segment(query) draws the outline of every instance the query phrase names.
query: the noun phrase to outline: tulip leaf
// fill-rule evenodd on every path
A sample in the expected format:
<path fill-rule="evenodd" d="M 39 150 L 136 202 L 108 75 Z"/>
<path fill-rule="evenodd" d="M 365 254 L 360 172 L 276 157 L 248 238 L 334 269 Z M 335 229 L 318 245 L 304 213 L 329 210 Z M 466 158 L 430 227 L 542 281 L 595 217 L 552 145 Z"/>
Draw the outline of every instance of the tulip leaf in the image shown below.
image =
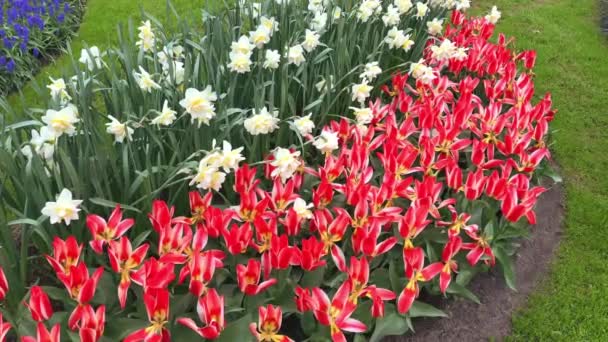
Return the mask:
<path fill-rule="evenodd" d="M 462 285 L 456 282 L 452 281 L 446 291 L 448 293 L 452 294 L 457 295 L 470 300 L 478 304 L 482 304 L 481 303 L 478 297 L 472 292 Z"/>
<path fill-rule="evenodd" d="M 324 276 L 326 270 L 326 266 L 321 266 L 310 272 L 305 272 L 303 276 L 300 281 L 300 286 L 304 288 L 311 288 L 320 286 L 323 282 Z"/>
<path fill-rule="evenodd" d="M 507 285 L 510 288 L 514 291 L 517 291 L 516 286 L 516 282 L 515 275 L 514 271 L 513 258 L 505 253 L 504 249 L 497 247 L 493 251 L 496 258 L 499 262 L 501 269 L 502 269 L 504 278 Z"/>
<path fill-rule="evenodd" d="M 214 341 L 219 342 L 225 342 L 240 341 L 247 340 L 247 337 L 251 336 L 251 333 L 249 329 L 249 325 L 253 320 L 250 312 L 244 316 L 238 319 L 227 324 L 225 328 L 221 334 L 220 334 L 219 338 Z"/>
<path fill-rule="evenodd" d="M 386 308 L 385 316 L 377 319 L 376 322 L 374 331 L 369 340 L 369 342 L 376 342 L 381 341 L 383 337 L 393 335 L 402 335 L 406 333 L 409 329 L 405 318 L 397 313 L 394 308 L 394 305 L 387 305 Z"/>
<path fill-rule="evenodd" d="M 97 197 L 96 197 L 88 199 L 93 203 L 104 207 L 112 208 L 115 208 L 118 203 L 116 202 Z M 121 208 L 127 210 L 134 211 L 138 213 L 142 212 L 138 209 L 132 206 L 123 204 L 120 204 Z"/>
<path fill-rule="evenodd" d="M 114 341 L 120 341 L 133 332 L 139 329 L 146 327 L 149 323 L 143 320 L 127 318 L 107 318 L 108 323 L 103 334 Z"/>
<path fill-rule="evenodd" d="M 429 304 L 419 301 L 414 301 L 409 311 L 409 317 L 447 317 L 446 313 Z"/>

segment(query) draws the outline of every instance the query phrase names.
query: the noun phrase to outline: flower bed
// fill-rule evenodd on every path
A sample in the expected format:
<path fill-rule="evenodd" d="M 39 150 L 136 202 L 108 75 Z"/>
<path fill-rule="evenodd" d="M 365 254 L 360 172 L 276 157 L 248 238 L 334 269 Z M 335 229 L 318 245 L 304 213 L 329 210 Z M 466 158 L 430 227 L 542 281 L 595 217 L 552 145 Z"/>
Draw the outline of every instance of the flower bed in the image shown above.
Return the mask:
<path fill-rule="evenodd" d="M 495 7 L 486 18 L 468 18 L 460 11 L 468 2 L 458 2 L 449 19 L 441 19 L 449 2 L 434 1 L 429 5 L 399 1 L 383 9 L 380 3 L 368 0 L 350 7 L 317 2 L 246 4 L 204 17 L 204 37 L 184 23 L 176 36 L 168 36 L 148 21 L 121 40 L 120 47 L 102 53 L 94 47 L 83 51 L 74 81 L 52 85 L 48 111 L 32 111 L 32 120 L 10 126 L 0 156 L 6 183 L 6 210 L 19 217 L 8 224 L 21 226 L 21 248 L 9 244 L 11 232 L 3 232 L 5 277 L 0 277 L 0 293 L 8 304 L 2 311 L 19 336 L 62 335 L 91 342 L 106 338 L 128 341 L 209 339 L 238 340 L 249 334 L 258 340 L 346 339 L 345 332 L 367 334 L 371 340 L 406 332 L 416 317 L 442 315 L 441 311 L 424 302 L 420 296 L 451 295 L 477 300 L 465 286 L 480 272 L 499 263 L 508 286 L 514 287 L 512 256 L 528 222 L 535 223 L 534 204 L 544 188 L 536 184 L 546 170 L 548 124 L 554 117 L 549 94 L 533 104 L 534 51 L 514 52 L 505 36 L 499 35 L 496 44 L 490 39 L 500 14 Z M 47 258 L 28 270 L 27 255 L 30 243 Z M 40 123 L 45 125 L 26 139 L 22 130 Z M 50 278 L 39 275 L 48 261 L 54 272 Z M 15 303 L 26 300 L 31 317 Z M 32 279 L 41 279 L 41 286 L 28 287 Z M 114 209 L 108 216 L 100 215 L 106 206 Z M 342 118 L 329 114 L 352 112 Z"/>
<path fill-rule="evenodd" d="M 19 88 L 40 66 L 43 61 L 47 60 L 64 48 L 66 42 L 74 33 L 78 26 L 83 9 L 81 1 L 73 0 L 45 0 L 39 1 L 17 0 L 2 0 L 0 4 L 0 96 L 12 90 Z"/>

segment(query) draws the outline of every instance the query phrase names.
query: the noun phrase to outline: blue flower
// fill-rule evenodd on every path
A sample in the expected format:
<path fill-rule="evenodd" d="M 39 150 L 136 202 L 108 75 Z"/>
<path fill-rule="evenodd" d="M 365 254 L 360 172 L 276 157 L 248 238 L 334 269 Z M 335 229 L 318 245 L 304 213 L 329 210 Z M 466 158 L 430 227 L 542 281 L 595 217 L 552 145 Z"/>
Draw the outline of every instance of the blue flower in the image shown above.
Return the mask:
<path fill-rule="evenodd" d="M 8 72 L 10 73 L 14 72 L 16 65 L 13 59 L 11 59 L 7 62 L 6 67 Z"/>

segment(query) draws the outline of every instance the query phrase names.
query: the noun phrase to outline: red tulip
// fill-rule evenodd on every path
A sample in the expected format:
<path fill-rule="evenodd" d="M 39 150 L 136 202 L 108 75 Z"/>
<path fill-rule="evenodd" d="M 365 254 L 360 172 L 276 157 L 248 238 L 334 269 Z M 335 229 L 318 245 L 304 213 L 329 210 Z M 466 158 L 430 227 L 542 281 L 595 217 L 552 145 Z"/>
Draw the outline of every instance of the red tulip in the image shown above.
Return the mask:
<path fill-rule="evenodd" d="M 64 241 L 57 237 L 55 237 L 52 244 L 53 246 L 53 256 L 45 255 L 46 259 L 51 265 L 57 274 L 58 273 L 69 274 L 71 268 L 79 263 L 80 255 L 83 247 L 82 244 L 79 245 L 74 236 L 70 236 Z"/>
<path fill-rule="evenodd" d="M 356 305 L 352 304 L 348 299 L 351 288 L 349 282 L 345 282 L 338 290 L 334 296 L 331 302 L 325 292 L 318 288 L 312 289 L 312 295 L 310 300 L 310 304 L 313 310 L 315 317 L 319 323 L 329 326 L 332 340 L 335 342 L 347 342 L 343 331 L 358 333 L 364 333 L 367 329 L 365 324 L 357 320 L 350 317 L 356 308 Z"/>
<path fill-rule="evenodd" d="M 245 253 L 247 251 L 247 247 L 250 245 L 253 234 L 249 221 L 240 226 L 233 224 L 231 229 L 229 232 L 226 228 L 222 233 L 226 246 L 229 252 L 234 255 Z"/>
<path fill-rule="evenodd" d="M 5 342 L 7 333 L 11 328 L 11 324 L 8 322 L 4 322 L 2 314 L 0 312 L 0 342 Z"/>
<path fill-rule="evenodd" d="M 277 282 L 277 280 L 273 278 L 266 280 L 259 284 L 261 272 L 260 262 L 255 259 L 249 259 L 247 266 L 240 264 L 239 263 L 236 267 L 238 286 L 242 292 L 248 295 L 256 295 L 262 292 Z"/>
<path fill-rule="evenodd" d="M 476 231 L 472 232 L 466 231 L 468 236 L 476 242 L 464 243 L 462 245 L 462 249 L 470 250 L 466 257 L 469 263 L 473 266 L 477 264 L 477 263 L 484 255 L 489 258 L 483 261 L 487 264 L 494 265 L 495 263 L 495 257 L 491 248 L 489 242 L 485 236 L 480 236 Z"/>
<path fill-rule="evenodd" d="M 215 258 L 212 253 L 207 252 L 202 254 L 196 254 L 190 264 L 190 281 L 189 290 L 194 296 L 199 297 L 207 292 L 207 286 L 212 280 L 215 270 L 216 263 Z"/>
<path fill-rule="evenodd" d="M 71 314 L 68 321 L 68 327 L 73 330 L 74 330 L 78 323 L 82 318 L 85 313 L 86 306 L 93 297 L 97 287 L 97 285 L 103 273 L 103 267 L 98 267 L 91 277 L 89 276 L 89 272 L 86 265 L 82 262 L 75 266 L 73 265 L 68 275 L 58 274 L 59 278 L 65 286 L 71 296 L 78 304 Z"/>
<path fill-rule="evenodd" d="M 30 291 L 30 295 L 29 302 L 24 304 L 28 307 L 34 321 L 40 322 L 48 320 L 53 314 L 53 311 L 51 305 L 50 300 L 48 296 L 43 290 L 40 286 L 33 286 Z"/>
<path fill-rule="evenodd" d="M 410 268 L 411 272 L 405 272 L 411 274 L 409 281 L 399 296 L 397 303 L 398 311 L 403 314 L 408 311 L 419 293 L 419 289 L 418 282 L 424 282 L 429 281 L 442 271 L 443 263 L 435 263 L 423 268 L 424 260 L 424 251 L 419 247 L 415 247 L 410 253 L 409 260 L 405 260 L 406 267 Z"/>
<path fill-rule="evenodd" d="M 457 263 L 452 258 L 458 253 L 462 246 L 462 242 L 461 237 L 455 236 L 450 238 L 444 248 L 442 255 L 442 261 L 445 263 L 440 274 L 440 289 L 442 293 L 445 293 L 451 281 L 451 274 L 457 271 L 458 267 Z"/>
<path fill-rule="evenodd" d="M 37 334 L 36 338 L 28 336 L 21 337 L 21 342 L 61 342 L 60 335 L 61 327 L 59 323 L 53 326 L 50 332 L 48 331 L 46 327 L 42 322 L 38 322 L 37 327 Z"/>
<path fill-rule="evenodd" d="M 325 254 L 324 250 L 325 246 L 323 242 L 319 241 L 312 235 L 310 238 L 302 240 L 301 253 L 301 267 L 307 271 L 311 271 L 326 264 L 326 261 L 322 259 Z"/>
<path fill-rule="evenodd" d="M 127 237 L 122 236 L 119 241 L 111 241 L 108 250 L 109 260 L 113 271 L 120 274 L 120 282 L 118 286 L 118 296 L 121 308 L 125 307 L 129 288 L 131 283 L 131 275 L 141 264 L 146 256 L 149 246 L 147 243 L 140 246 L 134 251 L 132 249 L 131 243 Z"/>
<path fill-rule="evenodd" d="M 145 292 L 149 289 L 166 289 L 171 282 L 175 279 L 174 264 L 168 263 L 163 263 L 153 257 L 144 262 L 143 266 L 131 274 L 132 281 L 143 287 Z"/>
<path fill-rule="evenodd" d="M 294 341 L 285 335 L 278 334 L 282 321 L 282 312 L 280 307 L 275 307 L 269 304 L 267 307 L 259 307 L 258 310 L 259 315 L 258 324 L 252 322 L 249 327 L 250 330 L 253 336 L 259 341 L 287 342 L 289 341 Z"/>
<path fill-rule="evenodd" d="M 4 300 L 9 290 L 9 286 L 8 281 L 4 272 L 3 268 L 0 266 L 0 301 Z"/>
<path fill-rule="evenodd" d="M 169 292 L 165 289 L 159 289 L 149 288 L 144 294 L 144 302 L 150 326 L 137 330 L 132 333 L 125 338 L 123 342 L 155 341 L 161 342 L 170 342 L 171 340 L 169 331 L 165 327 L 169 319 Z"/>
<path fill-rule="evenodd" d="M 81 321 L 79 328 L 79 336 L 82 342 L 98 342 L 103 335 L 105 327 L 105 305 L 100 305 L 95 312 L 91 306 L 87 306 L 86 310 Z"/>
<path fill-rule="evenodd" d="M 109 217 L 108 222 L 103 218 L 97 215 L 88 215 L 86 221 L 87 226 L 91 233 L 93 239 L 90 243 L 91 248 L 98 254 L 103 254 L 103 246 L 113 240 L 120 238 L 129 229 L 134 225 L 135 221 L 132 219 L 128 219 L 122 220 L 122 213 L 119 203 Z"/>
<path fill-rule="evenodd" d="M 204 296 L 199 298 L 197 308 L 198 317 L 205 325 L 199 328 L 191 318 L 178 318 L 177 322 L 191 329 L 206 339 L 214 339 L 218 337 L 223 330 L 225 325 L 224 318 L 224 296 L 219 296 L 216 290 L 212 288 Z"/>
<path fill-rule="evenodd" d="M 192 224 L 201 225 L 205 221 L 206 213 L 211 204 L 213 193 L 209 191 L 203 198 L 199 191 L 191 191 L 189 194 L 189 200 L 191 212 L 191 220 Z"/>
<path fill-rule="evenodd" d="M 453 220 L 449 222 L 443 221 L 438 221 L 437 224 L 439 226 L 448 226 L 448 236 L 451 238 L 459 235 L 461 230 L 470 231 L 477 231 L 478 229 L 477 225 L 473 224 L 469 226 L 467 223 L 471 217 L 471 215 L 466 213 L 462 213 L 458 214 L 455 208 L 451 204 L 448 208 L 451 213 L 451 220 Z"/>

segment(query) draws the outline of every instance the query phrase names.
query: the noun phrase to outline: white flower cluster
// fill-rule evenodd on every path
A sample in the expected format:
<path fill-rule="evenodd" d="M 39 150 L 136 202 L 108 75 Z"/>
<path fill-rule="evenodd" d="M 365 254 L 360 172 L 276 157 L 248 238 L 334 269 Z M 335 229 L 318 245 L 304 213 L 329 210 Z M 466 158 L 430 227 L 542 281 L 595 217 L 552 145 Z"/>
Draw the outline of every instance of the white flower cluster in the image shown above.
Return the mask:
<path fill-rule="evenodd" d="M 162 67 L 163 73 L 167 82 L 170 84 L 181 85 L 184 81 L 185 70 L 183 61 L 184 57 L 184 48 L 178 44 L 169 44 L 163 48 L 163 50 L 157 53 L 158 60 Z"/>
<path fill-rule="evenodd" d="M 268 134 L 279 128 L 278 127 L 279 120 L 277 117 L 279 112 L 275 110 L 271 114 L 265 106 L 260 111 L 256 112 L 255 110 L 252 116 L 244 121 L 244 126 L 247 131 L 252 135 Z"/>
<path fill-rule="evenodd" d="M 139 34 L 138 35 L 139 40 L 136 43 L 136 45 L 141 47 L 145 52 L 152 50 L 154 48 L 155 40 L 155 35 L 153 31 L 151 26 L 151 22 L 148 20 L 144 22 L 143 21 L 141 26 L 138 27 Z"/>
<path fill-rule="evenodd" d="M 197 171 L 189 185 L 196 185 L 196 187 L 205 190 L 212 189 L 216 191 L 220 190 L 229 172 L 238 168 L 240 162 L 246 159 L 241 154 L 243 147 L 233 149 L 230 143 L 224 140 L 221 149 L 215 147 L 215 140 L 213 143 L 212 151 L 205 156 L 199 163 Z"/>
<path fill-rule="evenodd" d="M 260 23 L 255 30 L 249 32 L 249 38 L 245 35 L 240 36 L 238 40 L 232 43 L 229 58 L 228 68 L 232 71 L 238 73 L 246 73 L 251 71 L 252 62 L 251 58 L 254 48 L 263 49 L 265 45 L 269 43 L 274 33 L 279 30 L 277 21 L 273 18 L 268 18 L 263 15 L 260 19 Z M 265 51 L 265 58 L 262 65 L 264 69 L 275 69 L 279 67 L 280 55 L 278 51 L 269 49 Z"/>
<path fill-rule="evenodd" d="M 197 121 L 199 127 L 204 123 L 205 125 L 209 125 L 211 119 L 213 119 L 216 115 L 214 102 L 217 100 L 217 94 L 212 90 L 211 86 L 208 86 L 202 91 L 192 88 L 188 88 L 185 92 L 185 98 L 179 102 L 180 106 L 184 108 L 189 115 L 190 113 L 192 122 Z"/>
<path fill-rule="evenodd" d="M 271 174 L 272 178 L 279 176 L 284 184 L 287 180 L 287 179 L 291 178 L 302 164 L 302 162 L 299 157 L 300 157 L 300 151 L 292 151 L 286 148 L 279 148 L 274 151 L 273 155 L 274 159 L 270 163 L 274 168 Z"/>

